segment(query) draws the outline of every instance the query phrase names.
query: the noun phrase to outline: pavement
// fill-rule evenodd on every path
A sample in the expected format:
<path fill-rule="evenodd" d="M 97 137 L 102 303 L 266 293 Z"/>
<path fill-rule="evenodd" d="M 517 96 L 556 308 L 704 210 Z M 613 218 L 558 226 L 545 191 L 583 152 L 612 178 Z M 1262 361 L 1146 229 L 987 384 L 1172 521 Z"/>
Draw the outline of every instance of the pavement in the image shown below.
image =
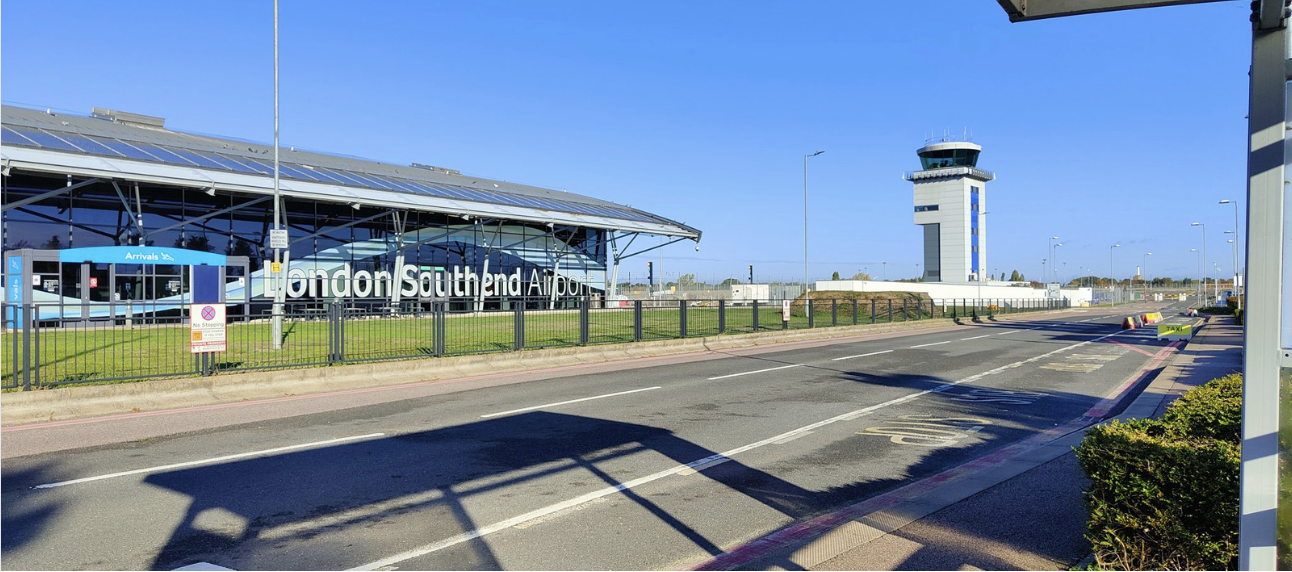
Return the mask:
<path fill-rule="evenodd" d="M 1242 371 L 1242 329 L 1229 316 L 1214 316 L 1183 346 L 1178 342 L 1163 351 L 1083 417 L 960 466 L 877 497 L 796 524 L 733 549 L 693 568 L 714 570 L 1066 570 L 1089 556 L 1091 546 L 1083 537 L 1087 514 L 1082 495 L 1087 483 L 1073 452 L 1090 426 L 1111 420 L 1160 416 L 1174 399 L 1212 379 Z"/>

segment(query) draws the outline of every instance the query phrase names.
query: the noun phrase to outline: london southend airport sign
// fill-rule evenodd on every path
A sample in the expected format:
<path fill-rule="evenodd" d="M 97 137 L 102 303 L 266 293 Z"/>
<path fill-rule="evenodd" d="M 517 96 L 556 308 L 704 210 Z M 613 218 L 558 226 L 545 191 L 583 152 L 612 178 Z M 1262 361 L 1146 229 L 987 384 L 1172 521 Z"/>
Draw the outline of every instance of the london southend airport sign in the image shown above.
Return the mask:
<path fill-rule="evenodd" d="M 510 273 L 489 274 L 487 263 L 482 273 L 455 265 L 451 271 L 443 268 L 425 269 L 416 265 L 404 264 L 395 275 L 388 271 L 353 270 L 348 262 L 341 267 L 331 272 L 320 269 L 293 268 L 288 271 L 286 294 L 289 298 L 316 297 L 333 297 L 378 298 L 394 296 L 397 287 L 400 297 L 440 298 L 457 297 L 523 297 L 578 296 L 586 293 L 586 286 L 568 277 L 537 269 L 531 270 L 527 282 L 520 268 Z"/>

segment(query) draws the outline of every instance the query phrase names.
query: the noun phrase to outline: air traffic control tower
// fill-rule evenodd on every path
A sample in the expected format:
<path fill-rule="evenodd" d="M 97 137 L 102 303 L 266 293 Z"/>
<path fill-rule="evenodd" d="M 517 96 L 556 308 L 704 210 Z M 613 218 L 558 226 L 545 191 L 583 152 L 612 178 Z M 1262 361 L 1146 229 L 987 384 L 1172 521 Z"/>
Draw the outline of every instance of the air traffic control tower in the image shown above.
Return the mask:
<path fill-rule="evenodd" d="M 928 282 L 961 283 L 978 282 L 980 272 L 986 270 L 986 204 L 985 183 L 994 179 L 995 174 L 975 168 L 982 147 L 972 143 L 943 140 L 925 145 L 918 152 L 923 170 L 905 173 L 904 178 L 914 184 L 914 223 L 924 228 L 923 279 Z"/>

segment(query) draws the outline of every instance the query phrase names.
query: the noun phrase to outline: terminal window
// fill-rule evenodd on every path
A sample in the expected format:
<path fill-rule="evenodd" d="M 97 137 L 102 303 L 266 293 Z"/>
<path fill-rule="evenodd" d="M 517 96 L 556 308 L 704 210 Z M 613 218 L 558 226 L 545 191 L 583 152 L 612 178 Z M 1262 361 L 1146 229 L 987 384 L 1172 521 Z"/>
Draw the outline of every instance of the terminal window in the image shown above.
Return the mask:
<path fill-rule="evenodd" d="M 940 207 L 937 205 L 922 205 L 914 207 L 915 212 L 919 212 L 938 211 Z"/>

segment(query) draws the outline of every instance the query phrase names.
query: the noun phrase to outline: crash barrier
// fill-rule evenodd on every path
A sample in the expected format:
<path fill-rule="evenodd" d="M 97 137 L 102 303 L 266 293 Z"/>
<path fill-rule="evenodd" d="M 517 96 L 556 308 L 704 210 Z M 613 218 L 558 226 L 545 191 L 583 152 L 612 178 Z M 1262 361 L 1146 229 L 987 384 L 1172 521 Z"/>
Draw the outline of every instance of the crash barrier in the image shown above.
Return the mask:
<path fill-rule="evenodd" d="M 1143 327 L 1143 323 L 1142 319 L 1138 316 L 1128 316 L 1123 320 L 1122 329 L 1137 329 Z"/>
<path fill-rule="evenodd" d="M 78 383 L 182 376 L 515 351 L 540 348 L 577 346 L 910 321 L 935 318 L 966 318 L 1067 308 L 1065 300 L 948 299 L 935 301 L 915 299 L 707 300 L 632 300 L 624 307 L 619 301 L 584 297 L 554 300 L 515 298 L 499 301 L 451 298 L 443 301 L 374 302 L 370 299 L 346 299 L 286 304 L 283 309 L 279 342 L 273 344 L 272 309 L 268 304 L 229 304 L 225 314 L 224 351 L 195 355 L 192 342 L 198 332 L 192 328 L 189 305 L 172 305 L 146 312 L 135 306 L 127 316 L 107 306 L 80 313 L 90 318 L 71 317 L 56 304 L 2 304 L 5 334 L 0 345 L 0 387 L 28 389 Z"/>
<path fill-rule="evenodd" d="M 1163 320 L 1162 314 L 1159 312 L 1153 312 L 1151 313 L 1144 313 L 1141 317 L 1142 322 L 1149 325 L 1156 324 Z"/>

